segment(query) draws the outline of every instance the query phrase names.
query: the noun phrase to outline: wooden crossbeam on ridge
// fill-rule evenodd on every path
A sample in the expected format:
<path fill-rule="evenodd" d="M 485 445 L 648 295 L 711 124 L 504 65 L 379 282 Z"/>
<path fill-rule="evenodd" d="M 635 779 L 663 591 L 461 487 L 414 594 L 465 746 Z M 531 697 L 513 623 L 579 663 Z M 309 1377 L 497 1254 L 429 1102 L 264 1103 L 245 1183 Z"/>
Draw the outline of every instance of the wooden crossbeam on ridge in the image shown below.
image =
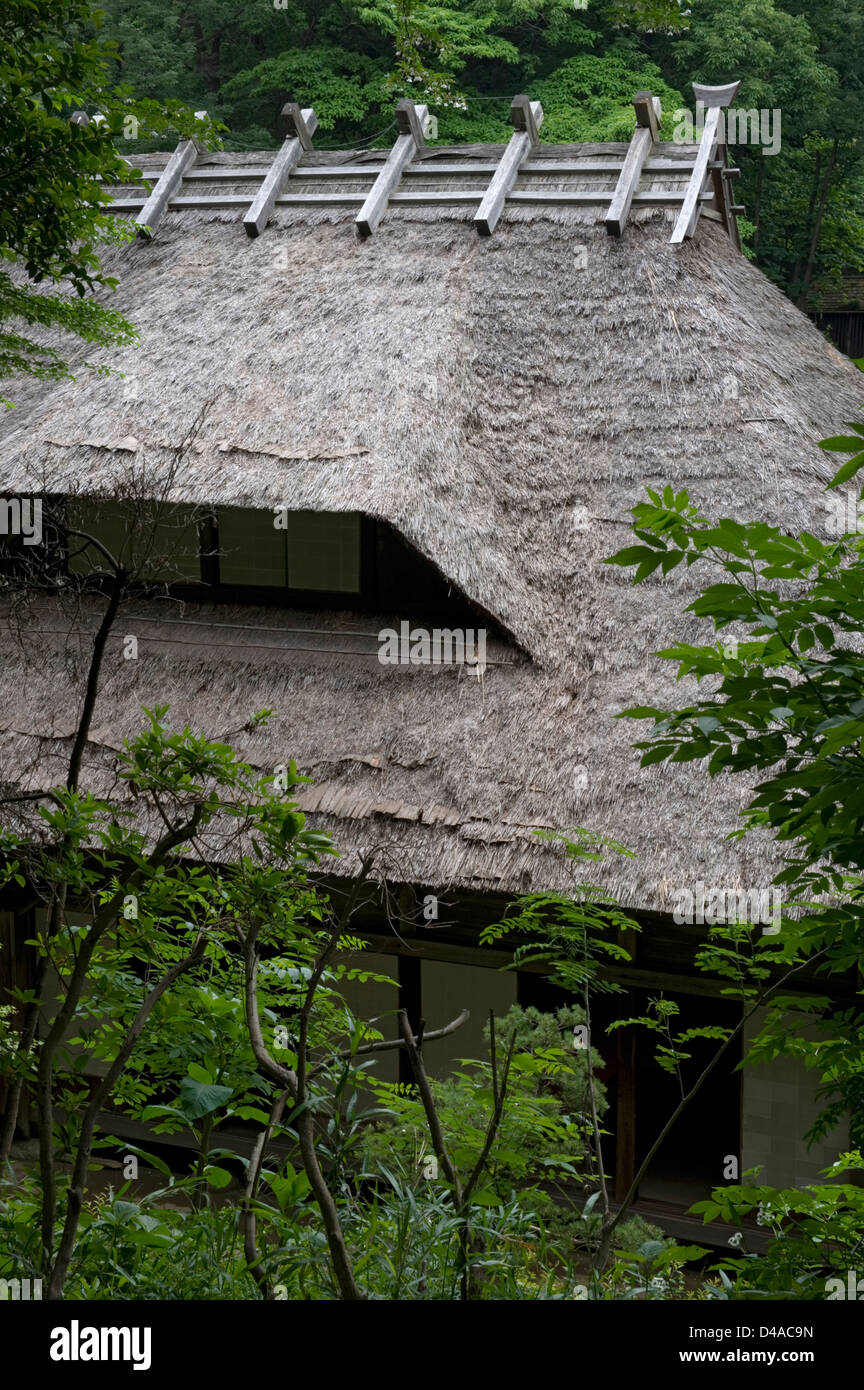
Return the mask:
<path fill-rule="evenodd" d="M 704 104 L 706 111 L 704 128 L 690 180 L 676 225 L 670 238 L 670 243 L 679 244 L 693 235 L 701 208 L 701 197 L 709 172 L 709 167 L 716 156 L 718 144 L 725 146 L 725 140 L 720 139 L 719 130 L 722 111 L 734 98 L 740 85 L 739 81 L 725 86 L 714 87 L 693 83 L 693 88 L 696 99 Z"/>
<path fill-rule="evenodd" d="M 539 143 L 539 129 L 543 119 L 542 105 L 538 102 L 532 102 L 527 95 L 517 95 L 511 105 L 511 119 L 514 126 L 514 131 L 498 165 L 473 221 L 478 233 L 488 236 L 493 232 L 502 212 L 506 198 L 511 191 L 519 172 L 520 167 Z"/>
<path fill-rule="evenodd" d="M 204 149 L 195 138 L 185 138 L 180 140 L 135 221 L 138 236 L 147 239 L 154 235 L 168 207 L 170 200 L 182 183 L 184 175 L 192 166 Z"/>
<path fill-rule="evenodd" d="M 631 140 L 611 203 L 605 219 L 606 230 L 610 234 L 620 236 L 623 232 L 642 173 L 651 151 L 659 136 L 659 124 L 661 113 L 661 101 L 647 91 L 639 91 L 634 99 L 637 127 Z"/>
<path fill-rule="evenodd" d="M 312 108 L 301 109 L 297 103 L 289 102 L 284 106 L 281 114 L 287 122 L 288 133 L 243 220 L 243 226 L 250 237 L 257 237 L 265 228 L 273 212 L 277 197 L 282 193 L 289 178 L 304 152 L 312 148 L 312 138 L 317 127 L 317 116 Z"/>
<path fill-rule="evenodd" d="M 425 137 L 432 121 L 426 105 L 416 105 L 408 99 L 402 99 L 397 103 L 396 116 L 400 133 L 360 210 L 355 219 L 355 224 L 362 237 L 371 235 L 380 222 L 392 195 L 398 186 L 404 170 L 425 144 Z"/>

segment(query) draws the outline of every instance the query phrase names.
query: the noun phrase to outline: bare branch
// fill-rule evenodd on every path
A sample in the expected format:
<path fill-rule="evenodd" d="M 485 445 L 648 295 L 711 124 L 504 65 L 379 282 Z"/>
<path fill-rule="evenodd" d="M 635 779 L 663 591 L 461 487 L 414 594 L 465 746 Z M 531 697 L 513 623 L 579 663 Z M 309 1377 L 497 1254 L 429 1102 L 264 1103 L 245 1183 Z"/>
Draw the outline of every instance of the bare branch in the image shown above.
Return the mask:
<path fill-rule="evenodd" d="M 364 1044 L 354 1049 L 346 1049 L 334 1055 L 336 1060 L 350 1060 L 356 1056 L 366 1055 L 394 1050 L 406 1047 L 406 1040 L 402 1037 L 397 1039 L 387 1040 L 378 1040 Z M 422 1040 L 428 1042 L 438 1040 L 455 1032 L 469 1020 L 470 1012 L 464 1008 L 458 1016 L 447 1025 L 422 1035 Z M 310 1079 L 330 1064 L 329 1058 L 312 1067 L 308 1074 Z M 419 1047 L 421 1039 L 419 1033 L 415 1043 Z"/>
<path fill-rule="evenodd" d="M 407 1017 L 407 1013 L 403 1008 L 398 1015 L 404 1043 L 408 1053 L 435 1152 L 452 1187 L 457 1208 L 461 1209 L 463 1204 L 462 1191 L 458 1173 L 447 1148 L 437 1109 L 425 1069 L 421 1051 L 418 1047 Z"/>
<path fill-rule="evenodd" d="M 498 1133 L 503 1114 L 511 1065 L 516 1041 L 516 1028 L 514 1027 L 502 1070 L 500 1086 L 497 1090 L 492 1112 L 487 1128 L 483 1147 L 464 1190 L 460 1204 L 462 1210 L 467 1207 L 481 1177 Z"/>

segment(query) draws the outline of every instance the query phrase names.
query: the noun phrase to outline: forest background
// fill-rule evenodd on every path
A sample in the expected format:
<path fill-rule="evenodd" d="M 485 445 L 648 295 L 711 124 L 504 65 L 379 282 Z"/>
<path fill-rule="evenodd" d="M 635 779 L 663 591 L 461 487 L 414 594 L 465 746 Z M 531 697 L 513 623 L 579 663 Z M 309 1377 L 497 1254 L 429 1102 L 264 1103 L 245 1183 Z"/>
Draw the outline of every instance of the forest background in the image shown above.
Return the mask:
<path fill-rule="evenodd" d="M 818 308 L 822 293 L 864 268 L 864 0 L 585 0 L 251 0 L 102 0 L 105 16 L 99 37 L 116 42 L 115 78 L 141 99 L 178 100 L 224 124 L 223 146 L 230 151 L 276 147 L 283 136 L 278 113 L 287 99 L 314 106 L 319 120 L 316 148 L 387 147 L 395 137 L 395 101 L 405 96 L 427 103 L 438 122 L 438 144 L 507 140 L 511 97 L 525 91 L 544 106 L 544 142 L 623 140 L 633 132 L 633 93 L 648 88 L 663 101 L 665 139 L 673 138 L 674 112 L 693 107 L 692 81 L 718 84 L 741 78 L 736 107 L 780 114 L 780 149 L 744 144 L 730 151 L 742 170 L 739 199 L 747 206 L 747 253 L 803 308 Z M 158 141 L 120 141 L 130 155 L 166 145 Z"/>

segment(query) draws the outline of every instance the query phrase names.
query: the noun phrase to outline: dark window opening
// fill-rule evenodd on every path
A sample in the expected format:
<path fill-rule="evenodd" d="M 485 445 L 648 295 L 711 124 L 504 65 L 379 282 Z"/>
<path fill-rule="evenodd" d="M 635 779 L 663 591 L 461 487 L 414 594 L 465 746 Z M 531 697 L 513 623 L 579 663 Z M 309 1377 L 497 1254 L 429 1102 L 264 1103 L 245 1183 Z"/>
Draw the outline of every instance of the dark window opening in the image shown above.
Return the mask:
<path fill-rule="evenodd" d="M 128 573 L 131 592 L 148 597 L 169 596 L 191 601 L 373 611 L 411 611 L 420 614 L 440 614 L 474 627 L 479 612 L 421 555 L 388 524 L 354 512 L 255 509 L 76 498 L 45 501 L 46 535 L 53 525 L 51 545 L 25 547 L 21 535 L 3 535 L 0 514 L 0 574 L 40 585 L 69 574 L 94 591 L 107 588 L 116 563 Z"/>
<path fill-rule="evenodd" d="M 64 527 L 58 524 L 58 517 L 62 520 L 62 501 L 52 497 L 14 496 L 0 495 L 0 588 L 4 582 L 17 584 L 56 584 L 66 571 L 66 540 Z"/>
<path fill-rule="evenodd" d="M 677 1078 L 660 1068 L 655 1058 L 656 1037 L 641 1028 L 609 1030 L 612 1020 L 646 1014 L 650 992 L 634 989 L 624 994 L 596 994 L 592 1002 L 592 1047 L 603 1061 L 595 1074 L 605 1087 L 608 1107 L 603 1118 L 602 1156 L 606 1173 L 614 1175 L 617 1197 L 622 1197 L 653 1141 L 678 1104 L 680 1093 Z M 740 1040 L 729 1047 L 726 1062 L 715 1071 L 685 1109 L 652 1160 L 639 1189 L 639 1201 L 661 1210 L 667 1206 L 679 1208 L 708 1197 L 713 1186 L 723 1185 L 724 1160 L 729 1156 L 741 1157 L 741 1075 L 735 1068 L 741 1057 Z M 740 1006 L 725 998 L 663 993 L 679 1005 L 680 1013 L 672 1022 L 675 1030 L 712 1024 L 733 1029 L 740 1020 Z M 518 978 L 518 1003 L 551 1012 L 574 1000 L 543 975 L 520 971 Z M 691 1059 L 681 1067 L 688 1090 L 718 1044 L 694 1040 Z"/>

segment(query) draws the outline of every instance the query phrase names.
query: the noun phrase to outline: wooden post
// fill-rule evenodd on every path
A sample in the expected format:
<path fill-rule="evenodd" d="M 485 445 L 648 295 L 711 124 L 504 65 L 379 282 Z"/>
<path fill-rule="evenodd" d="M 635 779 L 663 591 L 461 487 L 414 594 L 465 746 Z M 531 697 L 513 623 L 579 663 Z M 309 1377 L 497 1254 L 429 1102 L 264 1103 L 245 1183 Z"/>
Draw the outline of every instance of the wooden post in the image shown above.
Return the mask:
<path fill-rule="evenodd" d="M 617 1030 L 617 1100 L 615 1178 L 615 1199 L 620 1202 L 626 1195 L 632 1183 L 636 1169 L 636 1120 L 635 1053 L 636 1031 L 635 1027 Z M 626 999 L 632 1002 L 632 992 L 628 992 Z"/>
<path fill-rule="evenodd" d="M 606 229 L 609 234 L 620 236 L 626 224 L 633 198 L 639 184 L 644 164 L 659 136 L 659 120 L 661 113 L 661 104 L 659 98 L 654 98 L 649 91 L 637 92 L 634 99 L 637 127 L 631 140 L 611 203 L 605 219 Z"/>
<path fill-rule="evenodd" d="M 616 1116 L 615 1197 L 619 1202 L 626 1196 L 636 1172 L 636 1028 L 617 1029 L 617 1112 Z M 629 953 L 631 967 L 635 967 L 639 948 L 639 934 L 631 929 L 622 927 L 617 932 L 617 944 Z M 639 1013 L 635 991 L 626 991 L 626 1016 L 633 1016 Z"/>
<path fill-rule="evenodd" d="M 391 196 L 399 184 L 403 171 L 424 145 L 431 118 L 425 105 L 416 106 L 409 99 L 401 99 L 397 105 L 396 116 L 400 133 L 381 171 L 355 219 L 355 224 L 362 237 L 372 234 L 383 216 Z"/>
<path fill-rule="evenodd" d="M 203 148 L 195 138 L 187 138 L 180 141 L 165 167 L 155 186 L 135 220 L 138 236 L 148 239 L 154 235 L 168 207 L 171 197 L 177 192 L 188 169 L 192 167 Z"/>
<path fill-rule="evenodd" d="M 493 232 L 502 212 L 507 195 L 512 189 L 521 165 L 539 142 L 539 128 L 543 120 L 542 105 L 538 102 L 532 102 L 527 95 L 517 95 L 511 105 L 511 119 L 514 126 L 514 131 L 473 220 L 479 234 L 487 236 Z"/>
<path fill-rule="evenodd" d="M 11 993 L 13 989 L 23 987 L 18 978 L 16 951 L 15 917 L 13 912 L 0 909 L 0 1006 L 8 1006 L 11 1002 Z M 0 1077 L 0 1108 L 5 1112 L 9 1087 L 8 1081 Z M 16 1012 L 15 1025 L 20 1027 L 21 1006 L 15 1005 Z"/>
<path fill-rule="evenodd" d="M 399 1007 L 406 1010 L 409 1024 L 415 1037 L 419 1031 L 422 1015 L 422 991 L 421 960 L 418 954 L 406 954 L 400 951 L 397 957 L 397 977 L 399 989 Z M 402 937 L 413 928 L 416 922 L 417 904 L 416 894 L 413 886 L 402 884 L 398 890 L 399 932 Z M 399 1081 L 410 1086 L 415 1080 L 406 1048 L 399 1048 Z"/>
<path fill-rule="evenodd" d="M 25 944 L 35 936 L 35 914 L 33 908 L 12 908 L 0 910 L 0 1006 L 12 1005 L 15 1011 L 13 1027 L 21 1028 L 27 1010 L 12 997 L 13 990 L 32 990 L 37 983 L 38 973 L 38 962 L 33 948 Z M 21 1090 L 17 1119 L 18 1129 L 26 1140 L 31 1135 L 31 1090 L 26 1082 Z M 9 1081 L 0 1080 L 0 1103 L 4 1112 L 7 1108 L 11 1086 Z M 14 902 L 16 896 L 21 897 L 13 888 L 11 896 L 8 891 L 4 896 L 6 901 Z"/>
<path fill-rule="evenodd" d="M 737 220 L 737 214 L 745 209 L 736 206 L 730 185 L 731 180 L 740 176 L 740 170 L 727 165 L 728 152 L 725 146 L 718 153 L 718 158 L 710 164 L 715 204 L 723 219 L 724 225 L 728 234 L 738 250 L 743 250 Z"/>
<path fill-rule="evenodd" d="M 248 236 L 257 237 L 263 231 L 272 215 L 277 197 L 281 194 L 292 172 L 304 152 L 312 148 L 312 137 L 317 127 L 317 116 L 312 108 L 301 109 L 297 103 L 289 102 L 284 106 L 281 114 L 286 120 L 288 133 L 243 220 L 243 224 Z"/>
<path fill-rule="evenodd" d="M 676 225 L 670 238 L 670 242 L 677 244 L 693 236 L 702 206 L 701 196 L 718 142 L 718 134 L 722 110 L 732 101 L 740 85 L 740 81 L 725 86 L 711 87 L 693 83 L 695 97 L 706 106 L 707 111 L 703 133 L 691 176 Z"/>

